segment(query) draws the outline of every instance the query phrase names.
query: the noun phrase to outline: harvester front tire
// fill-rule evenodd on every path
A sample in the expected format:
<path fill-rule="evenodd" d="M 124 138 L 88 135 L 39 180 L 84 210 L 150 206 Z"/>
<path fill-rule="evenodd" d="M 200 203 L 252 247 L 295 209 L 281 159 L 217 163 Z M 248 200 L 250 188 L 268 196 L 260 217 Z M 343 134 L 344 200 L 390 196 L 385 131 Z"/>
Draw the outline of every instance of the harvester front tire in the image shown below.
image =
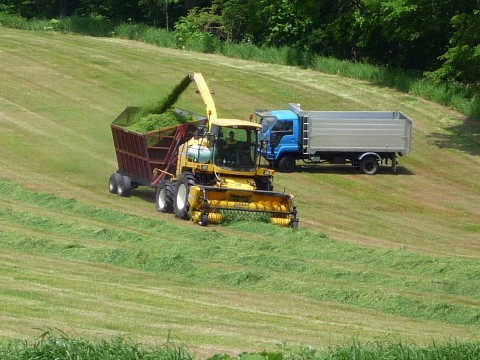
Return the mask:
<path fill-rule="evenodd" d="M 364 174 L 369 175 L 373 175 L 377 173 L 379 168 L 379 163 L 377 159 L 375 157 L 371 156 L 367 156 L 360 161 L 359 166 L 359 170 Z"/>
<path fill-rule="evenodd" d="M 287 173 L 291 173 L 295 171 L 296 167 L 296 160 L 294 156 L 292 155 L 287 155 L 289 154 L 285 155 L 280 159 L 278 163 L 278 167 L 281 172 Z"/>
<path fill-rule="evenodd" d="M 157 211 L 164 213 L 172 213 L 174 210 L 173 202 L 174 204 L 174 187 L 171 180 L 163 180 L 157 188 L 156 191 L 156 207 Z"/>
<path fill-rule="evenodd" d="M 199 224 L 202 226 L 208 226 L 209 222 L 208 214 L 202 214 Z"/>
<path fill-rule="evenodd" d="M 114 173 L 110 176 L 109 183 L 109 193 L 113 194 L 117 193 L 118 185 L 121 179 L 121 175 L 118 173 Z"/>
<path fill-rule="evenodd" d="M 180 177 L 176 184 L 175 188 L 174 203 L 174 212 L 177 218 L 188 220 L 190 219 L 189 209 L 190 205 L 188 199 L 190 187 L 195 185 L 196 181 L 193 173 L 189 172 L 184 172 Z"/>
<path fill-rule="evenodd" d="M 291 228 L 295 230 L 298 229 L 299 225 L 299 221 L 298 219 L 294 219 L 291 224 Z"/>
<path fill-rule="evenodd" d="M 122 197 L 126 197 L 130 196 L 132 189 L 131 181 L 129 177 L 125 175 L 121 175 L 117 186 L 117 194 Z"/>

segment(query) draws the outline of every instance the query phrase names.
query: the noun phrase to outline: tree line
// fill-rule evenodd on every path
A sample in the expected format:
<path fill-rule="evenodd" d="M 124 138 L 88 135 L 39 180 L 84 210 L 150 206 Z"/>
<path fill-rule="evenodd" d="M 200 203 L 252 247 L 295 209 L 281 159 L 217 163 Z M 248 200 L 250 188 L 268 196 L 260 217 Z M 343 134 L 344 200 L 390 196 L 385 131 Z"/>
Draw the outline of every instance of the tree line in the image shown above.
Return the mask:
<path fill-rule="evenodd" d="M 250 43 L 257 46 L 274 47 L 288 47 L 312 54 L 423 72 L 434 81 L 462 83 L 477 93 L 480 88 L 480 0 L 264 0 L 1 0 L 0 11 L 18 14 L 27 18 L 59 18 L 73 16 L 104 18 L 116 22 L 140 23 L 172 30 L 194 33 L 206 33 L 222 40 L 237 43 Z"/>

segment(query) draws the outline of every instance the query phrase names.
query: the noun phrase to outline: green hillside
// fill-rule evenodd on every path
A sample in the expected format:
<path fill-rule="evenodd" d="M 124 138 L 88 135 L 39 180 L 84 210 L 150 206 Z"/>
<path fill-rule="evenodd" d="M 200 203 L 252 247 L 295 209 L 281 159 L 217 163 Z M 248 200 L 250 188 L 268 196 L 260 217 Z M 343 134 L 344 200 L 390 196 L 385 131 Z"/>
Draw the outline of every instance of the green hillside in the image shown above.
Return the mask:
<path fill-rule="evenodd" d="M 480 309 L 480 125 L 455 112 L 425 100 L 360 81 L 295 68 L 228 59 L 223 57 L 162 48 L 125 40 L 18 31 L 0 28 L 0 247 L 0 337 L 4 339 L 31 339 L 50 327 L 81 336 L 107 338 L 120 335 L 145 344 L 161 344 L 168 340 L 186 346 L 201 357 L 222 353 L 275 350 L 280 343 L 325 347 L 359 342 L 398 341 L 420 345 L 452 341 L 479 341 Z M 137 189 L 129 199 L 108 194 L 108 179 L 117 166 L 109 125 L 127 105 L 149 105 L 164 97 L 191 71 L 202 72 L 214 95 L 220 117 L 247 118 L 254 109 L 285 108 L 289 102 L 301 103 L 306 110 L 400 110 L 414 119 L 414 151 L 400 160 L 398 175 L 386 168 L 374 176 L 360 175 L 350 167 L 325 166 L 318 170 L 275 175 L 275 189 L 295 194 L 301 226 L 298 232 L 266 224 L 241 222 L 204 228 L 155 211 L 153 190 Z M 204 105 L 192 85 L 181 97 L 177 106 L 204 114 Z"/>

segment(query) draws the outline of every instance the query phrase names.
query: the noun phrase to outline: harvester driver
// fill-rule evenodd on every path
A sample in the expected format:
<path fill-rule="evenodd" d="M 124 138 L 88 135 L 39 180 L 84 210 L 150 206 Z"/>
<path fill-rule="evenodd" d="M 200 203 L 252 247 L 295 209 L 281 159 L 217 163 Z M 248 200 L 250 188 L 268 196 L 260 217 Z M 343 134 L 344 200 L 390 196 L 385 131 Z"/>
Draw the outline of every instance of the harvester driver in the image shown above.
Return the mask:
<path fill-rule="evenodd" d="M 235 133 L 232 131 L 229 132 L 229 137 L 230 138 L 226 139 L 226 146 L 227 150 L 229 148 L 235 147 L 233 146 L 237 144 L 237 142 L 235 138 Z"/>
<path fill-rule="evenodd" d="M 238 145 L 236 138 L 235 140 L 235 135 L 234 131 L 229 131 L 229 136 L 226 140 L 225 151 L 226 149 L 225 156 L 225 161 L 227 162 L 234 163 L 238 163 L 238 149 L 237 145 Z"/>

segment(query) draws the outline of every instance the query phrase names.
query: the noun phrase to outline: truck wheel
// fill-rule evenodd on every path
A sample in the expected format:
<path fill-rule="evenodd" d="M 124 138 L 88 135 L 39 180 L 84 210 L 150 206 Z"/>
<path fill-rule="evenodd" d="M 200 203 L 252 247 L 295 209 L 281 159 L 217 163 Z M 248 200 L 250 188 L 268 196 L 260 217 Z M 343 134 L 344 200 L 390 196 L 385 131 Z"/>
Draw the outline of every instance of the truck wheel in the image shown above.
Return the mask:
<path fill-rule="evenodd" d="M 109 183 L 109 193 L 113 194 L 117 193 L 118 185 L 121 179 L 121 175 L 118 173 L 114 173 L 110 176 Z"/>
<path fill-rule="evenodd" d="M 133 188 L 132 189 L 131 181 L 129 177 L 125 175 L 120 175 L 119 181 L 117 185 L 117 193 L 119 196 L 126 197 L 130 196 L 130 194 Z"/>
<path fill-rule="evenodd" d="M 371 156 L 367 156 L 361 160 L 359 164 L 359 168 L 361 172 L 368 175 L 372 175 L 376 174 L 379 168 L 379 164 L 377 159 L 375 157 Z"/>
<path fill-rule="evenodd" d="M 156 189 L 156 207 L 157 211 L 165 213 L 172 213 L 174 209 L 173 206 L 174 192 L 174 188 L 171 180 L 163 180 Z"/>
<path fill-rule="evenodd" d="M 190 193 L 190 187 L 196 184 L 196 180 L 192 172 L 184 172 L 180 177 L 176 184 L 175 188 L 174 203 L 174 212 L 176 216 L 181 219 L 190 219 L 189 209 L 190 205 L 188 201 L 189 191 Z"/>
<path fill-rule="evenodd" d="M 279 160 L 278 165 L 279 170 L 286 173 L 290 173 L 295 171 L 296 166 L 295 157 L 291 155 L 285 155 Z"/>

